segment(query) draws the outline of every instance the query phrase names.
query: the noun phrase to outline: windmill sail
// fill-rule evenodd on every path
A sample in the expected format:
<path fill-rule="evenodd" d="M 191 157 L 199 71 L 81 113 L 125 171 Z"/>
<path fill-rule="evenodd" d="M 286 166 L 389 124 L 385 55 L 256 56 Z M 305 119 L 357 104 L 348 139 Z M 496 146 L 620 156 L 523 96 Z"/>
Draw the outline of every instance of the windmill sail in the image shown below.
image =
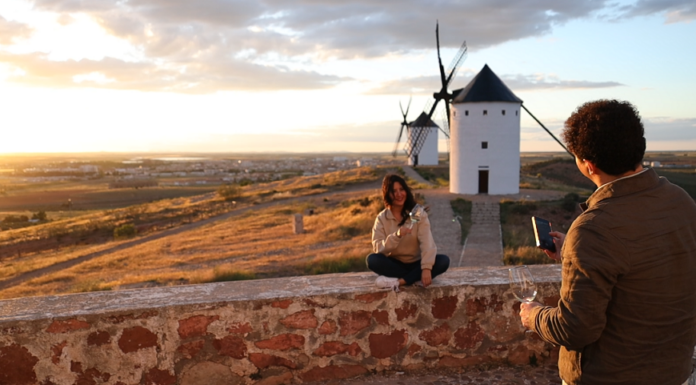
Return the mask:
<path fill-rule="evenodd" d="M 403 118 L 399 132 L 392 155 L 394 157 L 396 157 L 396 155 L 401 138 L 403 134 L 404 128 L 407 128 L 408 126 L 407 116 L 410 109 L 411 102 L 411 98 L 409 98 L 409 103 L 408 103 L 406 111 L 404 112 L 401 102 L 399 100 L 399 105 Z"/>
<path fill-rule="evenodd" d="M 450 132 L 450 103 L 453 98 L 453 94 L 449 92 L 449 87 L 455 77 L 460 66 L 467 56 L 467 48 L 466 41 L 464 41 L 452 60 L 446 71 L 443 65 L 440 53 L 439 23 L 436 23 L 436 45 L 438 60 L 438 69 L 441 87 L 438 92 L 433 93 L 433 99 L 429 100 L 421 115 L 416 121 L 405 125 L 405 115 L 393 154 L 394 157 L 405 126 L 407 128 L 409 136 L 405 149 L 409 159 L 415 159 L 414 164 L 418 164 L 418 157 L 422 148 L 428 137 L 431 133 L 437 134 L 437 130 L 441 131 L 449 141 Z M 442 127 L 437 126 L 432 120 L 439 103 L 442 99 L 444 102 L 444 110 L 446 122 Z M 435 139 L 435 152 L 437 152 L 437 140 Z M 448 143 L 448 153 L 449 151 L 449 142 Z"/>

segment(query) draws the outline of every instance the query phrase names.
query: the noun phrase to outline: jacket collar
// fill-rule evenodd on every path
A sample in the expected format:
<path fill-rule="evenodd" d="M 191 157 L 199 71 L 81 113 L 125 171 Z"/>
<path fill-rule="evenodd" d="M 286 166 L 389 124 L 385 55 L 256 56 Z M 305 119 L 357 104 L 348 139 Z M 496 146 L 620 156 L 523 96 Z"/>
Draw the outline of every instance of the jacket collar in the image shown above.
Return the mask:
<path fill-rule="evenodd" d="M 619 197 L 650 188 L 656 185 L 659 181 L 659 175 L 652 169 L 647 169 L 644 171 L 633 175 L 629 177 L 621 178 L 603 185 L 599 188 L 589 197 L 585 203 L 579 204 L 584 211 L 589 208 L 593 207 L 603 200 L 615 197 Z"/>

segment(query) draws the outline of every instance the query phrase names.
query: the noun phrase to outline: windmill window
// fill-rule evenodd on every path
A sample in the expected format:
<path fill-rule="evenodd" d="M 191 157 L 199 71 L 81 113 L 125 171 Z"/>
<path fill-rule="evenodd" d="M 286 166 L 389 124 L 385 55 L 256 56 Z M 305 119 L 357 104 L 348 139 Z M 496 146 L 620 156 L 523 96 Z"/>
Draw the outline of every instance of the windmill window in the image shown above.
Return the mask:
<path fill-rule="evenodd" d="M 481 141 L 481 148 L 483 149 L 487 149 L 488 147 L 488 143 L 487 141 L 483 141 L 482 143 Z"/>
<path fill-rule="evenodd" d="M 487 114 L 487 110 L 483 110 L 483 115 L 486 116 Z"/>
<path fill-rule="evenodd" d="M 518 116 L 518 112 L 516 109 L 515 114 L 515 116 Z"/>
<path fill-rule="evenodd" d="M 506 111 L 504 110 L 502 110 L 502 115 L 505 116 L 506 115 Z"/>
<path fill-rule="evenodd" d="M 465 110 L 465 116 L 468 116 L 469 115 L 469 111 L 467 110 Z"/>

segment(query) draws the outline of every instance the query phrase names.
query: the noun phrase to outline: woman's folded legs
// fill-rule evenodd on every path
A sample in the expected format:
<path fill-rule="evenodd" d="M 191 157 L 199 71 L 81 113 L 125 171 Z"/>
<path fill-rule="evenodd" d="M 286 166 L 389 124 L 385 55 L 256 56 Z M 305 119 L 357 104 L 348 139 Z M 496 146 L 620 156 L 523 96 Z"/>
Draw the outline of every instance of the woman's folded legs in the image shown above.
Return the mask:
<path fill-rule="evenodd" d="M 420 260 L 412 263 L 404 263 L 393 258 L 390 258 L 380 253 L 372 253 L 366 259 L 367 267 L 372 271 L 379 275 L 389 277 L 402 279 L 409 285 L 421 280 L 422 269 L 421 271 Z M 437 254 L 431 271 L 432 279 L 448 270 L 450 259 L 445 255 L 441 254 Z"/>

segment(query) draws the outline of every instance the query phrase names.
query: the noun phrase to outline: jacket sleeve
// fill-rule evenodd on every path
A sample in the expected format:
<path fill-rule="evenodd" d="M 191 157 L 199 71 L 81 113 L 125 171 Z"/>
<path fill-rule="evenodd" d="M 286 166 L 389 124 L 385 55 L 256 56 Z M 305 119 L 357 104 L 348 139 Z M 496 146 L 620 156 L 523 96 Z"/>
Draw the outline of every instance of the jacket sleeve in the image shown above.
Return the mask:
<path fill-rule="evenodd" d="M 563 346 L 571 350 L 579 350 L 597 340 L 605 328 L 607 307 L 612 297 L 612 291 L 620 275 L 629 270 L 624 257 L 625 249 L 619 240 L 606 231 L 584 223 L 570 231 L 561 250 L 563 258 L 563 276 L 559 303 L 557 307 L 538 307 L 529 316 L 535 331 L 546 341 Z"/>
<path fill-rule="evenodd" d="M 382 216 L 378 215 L 374 223 L 372 231 L 372 242 L 373 252 L 383 254 L 387 256 L 398 246 L 400 239 L 395 233 L 387 234 L 385 226 L 382 220 Z"/>
<path fill-rule="evenodd" d="M 431 269 L 434 264 L 437 250 L 432 234 L 428 214 L 424 212 L 423 218 L 417 225 L 417 233 L 421 254 L 421 269 Z"/>

